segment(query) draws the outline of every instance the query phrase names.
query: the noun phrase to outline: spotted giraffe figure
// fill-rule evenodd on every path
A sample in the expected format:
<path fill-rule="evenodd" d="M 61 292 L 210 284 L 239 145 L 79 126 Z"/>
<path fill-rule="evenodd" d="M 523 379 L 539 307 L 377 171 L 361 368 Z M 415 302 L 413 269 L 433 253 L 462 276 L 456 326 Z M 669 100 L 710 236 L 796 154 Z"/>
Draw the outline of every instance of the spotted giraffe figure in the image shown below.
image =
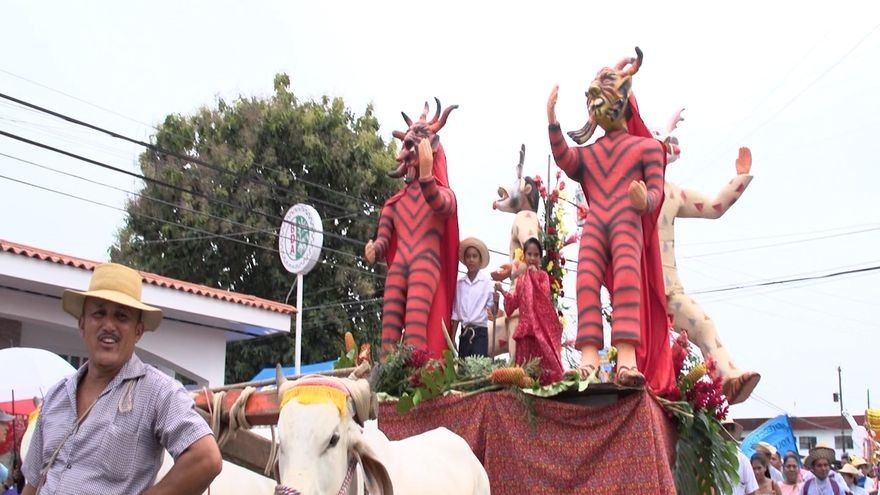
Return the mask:
<path fill-rule="evenodd" d="M 723 390 L 730 404 L 741 403 L 748 398 L 760 380 L 760 374 L 752 371 L 742 371 L 736 367 L 727 349 L 722 344 L 713 320 L 707 315 L 696 301 L 686 294 L 678 274 L 675 255 L 675 234 L 674 227 L 676 218 L 693 218 L 716 219 L 721 217 L 740 197 L 752 180 L 749 174 L 752 160 L 749 148 L 741 147 L 736 162 L 737 176 L 727 183 L 714 199 L 693 190 L 683 188 L 667 181 L 664 187 L 665 199 L 661 207 L 658 230 L 660 238 L 667 307 L 676 331 L 686 331 L 689 337 L 701 350 L 704 356 L 711 356 L 716 364 L 716 371 L 722 378 Z M 678 158 L 678 144 L 675 138 L 667 139 L 667 162 L 671 163 Z"/>
<path fill-rule="evenodd" d="M 382 344 L 383 356 L 393 349 L 400 340 L 416 349 L 426 350 L 431 358 L 440 358 L 447 347 L 444 331 L 451 328 L 451 314 L 457 275 L 459 241 L 456 197 L 449 187 L 445 154 L 437 133 L 445 124 L 449 114 L 457 105 L 450 106 L 441 112 L 440 101 L 435 99 L 438 108 L 432 119 L 427 121 L 428 103 L 417 122 L 402 114 L 408 126 L 407 132 L 394 131 L 393 135 L 403 142 L 397 157 L 398 168 L 388 175 L 395 178 L 405 177 L 405 187 L 385 202 L 380 215 L 376 239 L 365 246 L 365 259 L 372 264 L 379 257 L 385 257 L 388 267 L 385 283 L 382 320 Z"/>

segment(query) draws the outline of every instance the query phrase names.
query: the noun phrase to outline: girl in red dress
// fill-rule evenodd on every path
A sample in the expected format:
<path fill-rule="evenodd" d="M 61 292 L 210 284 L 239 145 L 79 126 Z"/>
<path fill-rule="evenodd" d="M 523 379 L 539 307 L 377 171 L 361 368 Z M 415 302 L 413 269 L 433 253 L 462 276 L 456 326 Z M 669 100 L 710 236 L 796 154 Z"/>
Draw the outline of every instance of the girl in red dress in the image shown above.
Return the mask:
<path fill-rule="evenodd" d="M 563 373 L 561 358 L 561 346 L 562 328 L 556 309 L 551 300 L 549 276 L 541 267 L 543 255 L 541 245 L 537 239 L 529 238 L 524 245 L 525 263 L 515 261 L 514 271 L 519 273 L 516 277 L 510 292 L 504 291 L 500 283 L 496 283 L 495 289 L 504 295 L 505 310 L 508 315 L 519 308 L 520 321 L 513 336 L 516 342 L 516 364 L 521 365 L 536 357 L 540 359 L 540 366 L 542 370 L 540 381 L 542 385 L 553 383 L 562 379 Z"/>

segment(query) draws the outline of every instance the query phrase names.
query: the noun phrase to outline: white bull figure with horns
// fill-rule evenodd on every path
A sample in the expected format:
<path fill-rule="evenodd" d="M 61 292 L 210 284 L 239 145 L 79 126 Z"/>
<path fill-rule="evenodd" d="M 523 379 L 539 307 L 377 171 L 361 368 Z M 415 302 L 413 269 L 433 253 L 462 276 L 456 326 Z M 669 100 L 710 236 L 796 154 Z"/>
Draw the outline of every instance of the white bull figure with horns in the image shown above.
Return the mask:
<path fill-rule="evenodd" d="M 364 379 L 344 379 L 319 376 L 313 376 L 285 382 L 280 376 L 278 385 L 280 408 L 278 423 L 280 484 L 274 493 L 283 495 L 388 494 L 453 495 L 487 495 L 491 492 L 487 473 L 466 442 L 459 436 L 445 428 L 440 428 L 399 441 L 389 441 L 371 419 L 375 410 L 374 399 L 369 382 Z"/>

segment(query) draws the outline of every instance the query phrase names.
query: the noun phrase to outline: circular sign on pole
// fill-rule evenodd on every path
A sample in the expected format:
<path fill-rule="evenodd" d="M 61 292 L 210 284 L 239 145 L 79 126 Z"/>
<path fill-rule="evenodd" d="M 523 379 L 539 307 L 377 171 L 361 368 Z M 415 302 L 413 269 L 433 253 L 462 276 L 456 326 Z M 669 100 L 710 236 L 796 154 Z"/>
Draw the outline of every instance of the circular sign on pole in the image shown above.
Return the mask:
<path fill-rule="evenodd" d="M 312 206 L 304 204 L 296 204 L 287 211 L 280 229 L 279 238 L 279 252 L 282 263 L 287 271 L 300 275 L 307 274 L 315 265 L 319 259 L 323 242 L 323 229 L 321 219 L 318 213 Z"/>

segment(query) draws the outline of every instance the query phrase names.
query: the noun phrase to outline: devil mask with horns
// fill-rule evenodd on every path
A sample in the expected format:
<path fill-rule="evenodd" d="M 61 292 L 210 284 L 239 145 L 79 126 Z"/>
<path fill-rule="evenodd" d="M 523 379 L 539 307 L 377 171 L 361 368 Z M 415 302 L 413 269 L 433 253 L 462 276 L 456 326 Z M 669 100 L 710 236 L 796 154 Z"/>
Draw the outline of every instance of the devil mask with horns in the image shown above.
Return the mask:
<path fill-rule="evenodd" d="M 438 98 L 434 98 L 437 106 L 434 116 L 430 121 L 426 121 L 429 108 L 429 104 L 425 103 L 423 112 L 415 123 L 406 113 L 400 112 L 408 126 L 407 131 L 393 131 L 393 136 L 403 142 L 396 159 L 398 163 L 397 169 L 389 174 L 393 179 L 403 177 L 407 183 L 411 182 L 419 176 L 418 164 L 419 166 L 418 149 L 419 143 L 424 139 L 430 139 L 432 152 L 436 154 L 441 145 L 437 134 L 444 126 L 451 111 L 457 108 L 457 105 L 452 105 L 441 112 L 441 105 Z"/>
<path fill-rule="evenodd" d="M 389 268 L 385 281 L 382 322 L 382 343 L 383 355 L 394 349 L 403 334 L 403 344 L 427 351 L 431 358 L 440 358 L 447 345 L 444 327 L 450 329 L 458 262 L 458 230 L 456 197 L 449 187 L 445 154 L 437 133 L 445 124 L 449 113 L 458 106 L 453 105 L 441 112 L 440 102 L 435 98 L 437 110 L 432 119 L 428 119 L 428 103 L 417 122 L 402 114 L 409 127 L 406 131 L 394 131 L 393 135 L 403 142 L 397 157 L 398 167 L 388 175 L 395 178 L 405 177 L 406 185 L 385 202 L 381 212 L 375 241 L 369 241 L 365 248 L 365 258 L 370 263 L 384 256 Z"/>

